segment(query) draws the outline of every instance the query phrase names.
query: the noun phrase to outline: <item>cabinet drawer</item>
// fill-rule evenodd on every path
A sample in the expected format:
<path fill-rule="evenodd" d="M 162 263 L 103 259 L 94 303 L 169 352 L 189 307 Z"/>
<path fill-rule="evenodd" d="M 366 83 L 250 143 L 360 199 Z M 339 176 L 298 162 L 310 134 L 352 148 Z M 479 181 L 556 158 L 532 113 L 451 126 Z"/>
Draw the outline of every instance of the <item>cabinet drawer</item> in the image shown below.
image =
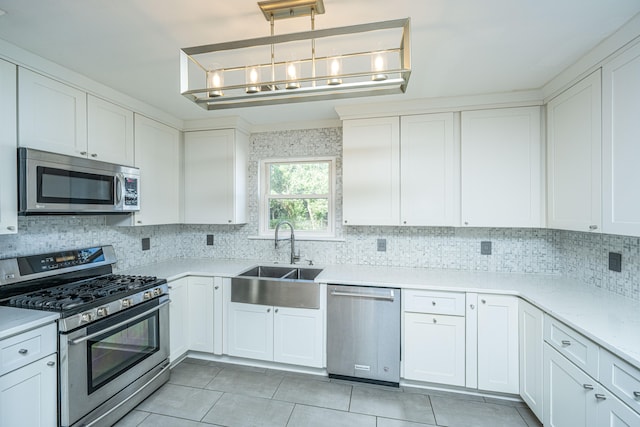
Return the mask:
<path fill-rule="evenodd" d="M 604 349 L 600 349 L 600 382 L 619 398 L 635 410 L 640 413 L 640 370 L 627 363 Z"/>
<path fill-rule="evenodd" d="M 464 316 L 465 312 L 465 293 L 430 291 L 405 290 L 403 298 L 404 302 L 404 310 L 408 312 L 451 315 Z"/>
<path fill-rule="evenodd" d="M 555 319 L 549 316 L 545 316 L 544 329 L 544 340 L 584 371 L 594 378 L 598 380 L 598 358 L 599 346 L 591 341 L 587 338 Z"/>
<path fill-rule="evenodd" d="M 21 367 L 50 354 L 56 352 L 57 345 L 56 332 L 56 325 L 53 323 L 0 341 L 0 375 Z"/>

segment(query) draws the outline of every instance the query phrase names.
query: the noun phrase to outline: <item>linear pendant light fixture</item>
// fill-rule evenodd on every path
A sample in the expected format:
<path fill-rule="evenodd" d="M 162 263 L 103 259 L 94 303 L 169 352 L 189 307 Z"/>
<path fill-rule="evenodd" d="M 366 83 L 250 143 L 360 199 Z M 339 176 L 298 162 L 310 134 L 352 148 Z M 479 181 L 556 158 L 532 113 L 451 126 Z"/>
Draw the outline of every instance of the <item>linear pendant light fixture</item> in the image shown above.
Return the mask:
<path fill-rule="evenodd" d="M 410 18 L 319 30 L 315 30 L 315 15 L 325 13 L 323 0 L 270 0 L 257 3 L 271 27 L 271 36 L 265 37 L 185 48 L 180 50 L 180 78 L 181 94 L 206 110 L 213 110 L 308 101 L 405 93 L 411 72 L 410 53 Z M 292 34 L 274 35 L 275 20 L 311 16 L 311 30 Z"/>

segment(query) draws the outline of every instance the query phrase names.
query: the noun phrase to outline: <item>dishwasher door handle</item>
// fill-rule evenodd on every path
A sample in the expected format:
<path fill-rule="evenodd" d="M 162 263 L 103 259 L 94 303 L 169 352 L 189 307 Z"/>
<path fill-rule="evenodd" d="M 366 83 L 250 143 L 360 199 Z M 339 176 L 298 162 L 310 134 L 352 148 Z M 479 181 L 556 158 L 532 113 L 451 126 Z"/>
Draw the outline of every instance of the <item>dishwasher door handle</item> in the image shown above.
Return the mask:
<path fill-rule="evenodd" d="M 393 290 L 390 290 L 388 295 L 383 295 L 371 293 L 370 294 L 364 293 L 356 293 L 340 291 L 332 290 L 331 292 L 331 296 L 337 296 L 354 297 L 359 298 L 380 300 L 391 301 L 395 301 L 395 295 Z"/>

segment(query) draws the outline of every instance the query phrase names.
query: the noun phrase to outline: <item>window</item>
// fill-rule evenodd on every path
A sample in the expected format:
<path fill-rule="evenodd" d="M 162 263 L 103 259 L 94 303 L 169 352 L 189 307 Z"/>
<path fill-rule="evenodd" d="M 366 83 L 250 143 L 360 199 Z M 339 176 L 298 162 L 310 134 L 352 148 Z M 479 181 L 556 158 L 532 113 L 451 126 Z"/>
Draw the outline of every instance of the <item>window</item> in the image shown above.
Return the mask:
<path fill-rule="evenodd" d="M 261 165 L 261 185 L 260 234 L 271 236 L 278 222 L 285 220 L 292 223 L 298 236 L 334 236 L 334 212 L 335 158 L 314 158 L 310 159 L 262 160 Z"/>

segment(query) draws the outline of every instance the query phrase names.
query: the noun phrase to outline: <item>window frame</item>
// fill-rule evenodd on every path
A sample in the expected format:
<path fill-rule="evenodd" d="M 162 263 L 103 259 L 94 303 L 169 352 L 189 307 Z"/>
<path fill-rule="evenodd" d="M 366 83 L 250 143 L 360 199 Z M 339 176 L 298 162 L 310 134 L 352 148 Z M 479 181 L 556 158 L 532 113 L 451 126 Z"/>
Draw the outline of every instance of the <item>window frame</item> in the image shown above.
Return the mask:
<path fill-rule="evenodd" d="M 269 208 L 271 199 L 293 199 L 316 198 L 324 198 L 325 194 L 281 195 L 275 197 L 269 194 L 270 188 L 270 165 L 275 164 L 325 163 L 329 163 L 328 192 L 325 197 L 328 199 L 328 208 L 327 227 L 326 231 L 321 231 L 295 230 L 296 239 L 335 238 L 336 198 L 336 156 L 318 156 L 316 157 L 267 158 L 259 160 L 259 187 L 258 191 L 259 197 L 258 209 L 259 225 L 259 236 L 273 238 L 275 231 L 269 228 Z"/>

